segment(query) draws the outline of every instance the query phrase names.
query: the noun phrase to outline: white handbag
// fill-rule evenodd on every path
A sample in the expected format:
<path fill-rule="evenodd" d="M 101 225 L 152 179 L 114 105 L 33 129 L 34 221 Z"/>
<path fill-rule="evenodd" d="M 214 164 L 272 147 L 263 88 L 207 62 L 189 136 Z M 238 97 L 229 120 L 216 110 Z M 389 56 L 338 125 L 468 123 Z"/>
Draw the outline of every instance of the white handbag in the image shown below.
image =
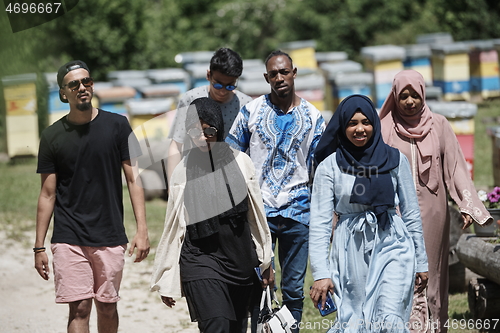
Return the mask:
<path fill-rule="evenodd" d="M 259 316 L 257 326 L 257 333 L 292 333 L 292 327 L 296 322 L 288 308 L 284 304 L 281 308 L 276 298 L 273 290 L 274 299 L 277 304 L 276 308 L 272 308 L 272 302 L 270 289 L 268 285 L 263 291 L 260 306 Z"/>

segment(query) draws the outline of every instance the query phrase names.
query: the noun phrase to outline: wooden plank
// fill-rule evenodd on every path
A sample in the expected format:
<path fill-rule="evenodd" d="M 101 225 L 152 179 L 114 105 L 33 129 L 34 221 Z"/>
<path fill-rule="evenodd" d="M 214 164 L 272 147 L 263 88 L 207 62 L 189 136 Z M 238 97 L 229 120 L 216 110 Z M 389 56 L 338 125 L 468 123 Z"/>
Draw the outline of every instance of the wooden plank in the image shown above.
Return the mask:
<path fill-rule="evenodd" d="M 484 241 L 489 238 L 483 238 L 470 234 L 463 234 L 460 238 L 458 243 L 456 252 L 460 261 L 468 268 L 472 271 L 500 285 L 500 244 L 495 244 Z"/>

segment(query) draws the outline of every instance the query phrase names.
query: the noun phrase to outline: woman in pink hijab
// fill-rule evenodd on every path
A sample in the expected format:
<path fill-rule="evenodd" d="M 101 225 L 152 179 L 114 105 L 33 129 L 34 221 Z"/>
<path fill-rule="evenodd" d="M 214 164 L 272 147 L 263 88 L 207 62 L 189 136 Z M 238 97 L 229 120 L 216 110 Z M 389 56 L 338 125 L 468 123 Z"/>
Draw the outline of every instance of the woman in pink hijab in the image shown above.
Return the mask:
<path fill-rule="evenodd" d="M 429 332 L 431 328 L 438 332 L 447 332 L 445 325 L 448 318 L 448 287 L 449 283 L 448 268 L 450 221 L 448 210 L 448 193 L 458 206 L 464 219 L 463 230 L 474 222 L 482 225 L 491 223 L 492 219 L 480 200 L 468 172 L 465 159 L 456 137 L 450 125 L 444 116 L 431 112 L 425 101 L 425 83 L 421 74 L 413 70 L 403 70 L 395 76 L 391 92 L 382 107 L 380 113 L 382 134 L 386 143 L 400 150 L 409 159 L 421 211 L 425 243 L 429 266 L 429 281 L 426 293 L 415 294 L 411 322 L 412 332 Z"/>

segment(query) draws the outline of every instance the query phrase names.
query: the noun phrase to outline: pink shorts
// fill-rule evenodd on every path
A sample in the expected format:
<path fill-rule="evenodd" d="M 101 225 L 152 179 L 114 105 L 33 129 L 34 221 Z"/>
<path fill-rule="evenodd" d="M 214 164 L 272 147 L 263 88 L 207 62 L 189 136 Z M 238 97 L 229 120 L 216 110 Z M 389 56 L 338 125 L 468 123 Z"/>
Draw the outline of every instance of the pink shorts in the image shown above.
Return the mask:
<path fill-rule="evenodd" d="M 113 247 L 93 247 L 73 245 L 62 243 L 55 243 L 50 246 L 53 254 L 53 263 L 56 303 L 67 303 L 92 298 L 104 303 L 116 303 L 120 298 L 118 294 L 120 286 L 124 264 L 124 254 L 126 249 L 126 245 L 122 245 Z"/>

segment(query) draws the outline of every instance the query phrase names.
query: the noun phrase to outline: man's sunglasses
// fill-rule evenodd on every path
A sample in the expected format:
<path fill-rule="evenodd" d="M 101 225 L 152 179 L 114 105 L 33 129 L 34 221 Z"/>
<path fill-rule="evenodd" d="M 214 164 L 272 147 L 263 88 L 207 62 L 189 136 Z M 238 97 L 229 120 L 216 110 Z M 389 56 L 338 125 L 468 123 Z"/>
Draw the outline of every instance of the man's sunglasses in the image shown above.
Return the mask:
<path fill-rule="evenodd" d="M 224 85 L 219 83 L 215 83 L 211 82 L 212 85 L 215 89 L 220 90 L 224 88 L 229 91 L 234 91 L 232 90 L 236 89 L 237 85 Z"/>
<path fill-rule="evenodd" d="M 66 85 L 72 91 L 76 91 L 80 86 L 80 84 L 83 84 L 85 88 L 86 87 L 91 87 L 93 84 L 93 78 L 91 77 L 87 77 L 80 80 L 75 80 L 71 81 L 61 87 L 64 88 Z"/>
<path fill-rule="evenodd" d="M 211 138 L 217 135 L 217 129 L 214 127 L 206 127 L 208 128 L 204 128 L 203 131 L 198 128 L 192 128 L 187 131 L 189 132 L 187 132 L 190 137 L 194 139 L 199 137 L 202 133 L 208 138 Z"/>

